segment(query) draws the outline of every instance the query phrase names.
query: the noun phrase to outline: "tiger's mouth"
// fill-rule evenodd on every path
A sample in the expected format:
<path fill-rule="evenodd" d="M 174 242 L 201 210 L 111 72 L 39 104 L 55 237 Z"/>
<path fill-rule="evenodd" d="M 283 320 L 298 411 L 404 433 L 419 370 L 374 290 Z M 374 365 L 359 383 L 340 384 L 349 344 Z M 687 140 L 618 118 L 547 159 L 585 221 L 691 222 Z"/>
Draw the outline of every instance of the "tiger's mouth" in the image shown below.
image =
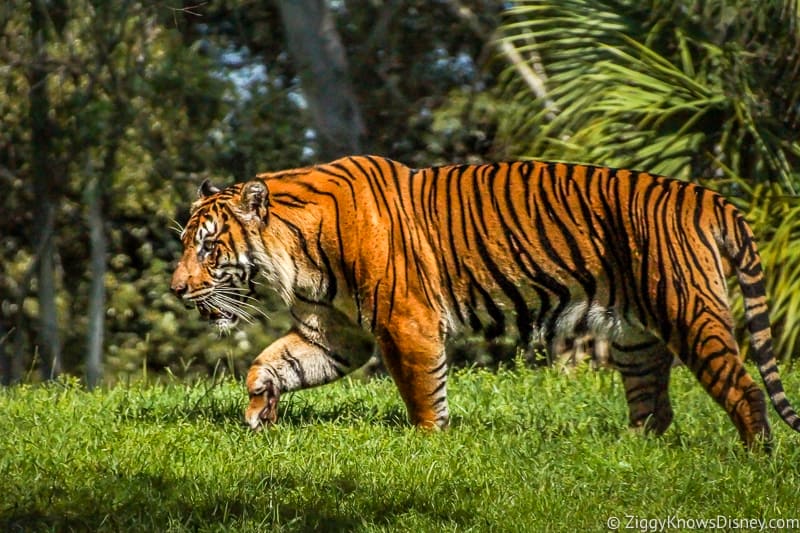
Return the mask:
<path fill-rule="evenodd" d="M 187 305 L 194 304 L 201 317 L 219 328 L 222 333 L 228 333 L 242 321 L 252 325 L 256 320 L 255 315 L 267 316 L 255 303 L 253 284 L 251 282 L 248 287 L 220 286 L 204 290 L 187 299 Z"/>
<path fill-rule="evenodd" d="M 239 316 L 231 310 L 220 309 L 205 301 L 196 302 L 197 309 L 202 318 L 221 327 L 224 326 L 230 327 L 235 325 L 239 321 Z"/>

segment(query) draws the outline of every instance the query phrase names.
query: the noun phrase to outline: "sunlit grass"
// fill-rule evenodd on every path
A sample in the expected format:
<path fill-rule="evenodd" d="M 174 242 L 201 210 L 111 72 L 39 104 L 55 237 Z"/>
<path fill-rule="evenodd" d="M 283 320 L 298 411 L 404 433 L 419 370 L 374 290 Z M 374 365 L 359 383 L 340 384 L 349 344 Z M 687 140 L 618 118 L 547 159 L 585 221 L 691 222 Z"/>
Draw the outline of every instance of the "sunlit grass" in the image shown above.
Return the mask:
<path fill-rule="evenodd" d="M 428 435 L 407 427 L 402 404 L 390 380 L 347 381 L 283 397 L 281 423 L 268 431 L 253 435 L 240 421 L 246 399 L 242 385 L 235 382 L 127 386 L 91 393 L 69 382 L 37 387 L 24 386 L 0 391 L 0 480 L 0 530 L 182 530 L 541 531 L 605 530 L 607 517 L 628 515 L 646 518 L 727 516 L 765 518 L 798 516 L 799 438 L 770 413 L 777 439 L 772 457 L 742 451 L 732 424 L 685 370 L 677 368 L 672 391 L 677 419 L 663 438 L 648 438 L 628 430 L 620 380 L 614 372 L 579 370 L 571 377 L 552 370 L 455 373 L 449 384 L 453 426 L 446 432 Z M 791 398 L 800 403 L 796 375 L 790 373 L 785 381 Z"/>

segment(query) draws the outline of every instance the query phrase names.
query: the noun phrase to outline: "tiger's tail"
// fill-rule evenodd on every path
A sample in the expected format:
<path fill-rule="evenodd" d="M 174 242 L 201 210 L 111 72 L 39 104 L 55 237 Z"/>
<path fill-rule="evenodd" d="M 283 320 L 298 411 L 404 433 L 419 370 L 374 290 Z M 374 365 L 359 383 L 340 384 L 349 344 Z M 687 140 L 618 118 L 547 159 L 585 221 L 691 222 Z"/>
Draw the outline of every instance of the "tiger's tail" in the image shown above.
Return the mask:
<path fill-rule="evenodd" d="M 752 231 L 741 213 L 729 203 L 725 212 L 726 222 L 723 227 L 734 228 L 730 235 L 722 235 L 723 245 L 733 263 L 744 300 L 745 318 L 751 339 L 752 357 L 757 366 L 772 404 L 784 422 L 796 431 L 800 432 L 800 418 L 786 396 L 779 374 L 776 360 L 773 350 L 773 342 L 766 291 L 765 281 L 761 261 Z"/>

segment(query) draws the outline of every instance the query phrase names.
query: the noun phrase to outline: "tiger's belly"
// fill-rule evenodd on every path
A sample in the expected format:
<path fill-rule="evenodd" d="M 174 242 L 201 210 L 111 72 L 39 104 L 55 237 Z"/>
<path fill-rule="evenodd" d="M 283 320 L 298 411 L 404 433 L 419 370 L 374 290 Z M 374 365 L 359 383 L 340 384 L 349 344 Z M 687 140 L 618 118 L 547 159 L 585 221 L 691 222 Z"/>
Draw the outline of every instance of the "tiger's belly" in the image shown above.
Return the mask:
<path fill-rule="evenodd" d="M 566 353 L 572 353 L 576 346 L 593 345 L 592 355 L 599 364 L 614 364 L 609 350 L 612 345 L 628 346 L 648 341 L 654 337 L 636 316 L 630 313 L 622 313 L 619 309 L 605 304 L 609 299 L 606 293 L 598 292 L 591 301 L 582 294 L 573 294 L 556 302 L 544 300 L 533 290 L 526 291 L 524 287 L 518 287 L 520 294 L 525 293 L 524 306 L 510 298 L 502 291 L 485 292 L 484 298 L 464 298 L 455 308 L 448 311 L 448 323 L 453 333 L 467 329 L 481 333 L 489 340 L 500 337 L 513 339 L 526 354 L 546 351 L 549 358 L 556 359 Z"/>

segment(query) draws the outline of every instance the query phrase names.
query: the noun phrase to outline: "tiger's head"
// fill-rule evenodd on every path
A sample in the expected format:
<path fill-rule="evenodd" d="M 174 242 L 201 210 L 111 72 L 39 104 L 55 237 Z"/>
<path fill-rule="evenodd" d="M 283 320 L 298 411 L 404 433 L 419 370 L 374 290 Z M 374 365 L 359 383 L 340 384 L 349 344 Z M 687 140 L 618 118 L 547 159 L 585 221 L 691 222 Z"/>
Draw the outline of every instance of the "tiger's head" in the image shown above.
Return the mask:
<path fill-rule="evenodd" d="M 200 187 L 198 200 L 192 206 L 190 217 L 181 235 L 184 250 L 172 276 L 171 290 L 188 304 L 194 304 L 204 318 L 216 324 L 222 332 L 227 333 L 241 320 L 253 322 L 253 312 L 262 312 L 250 302 L 254 289 L 254 278 L 259 270 L 251 243 L 267 223 L 268 215 L 268 193 L 266 185 L 259 179 L 220 190 L 206 182 Z"/>

